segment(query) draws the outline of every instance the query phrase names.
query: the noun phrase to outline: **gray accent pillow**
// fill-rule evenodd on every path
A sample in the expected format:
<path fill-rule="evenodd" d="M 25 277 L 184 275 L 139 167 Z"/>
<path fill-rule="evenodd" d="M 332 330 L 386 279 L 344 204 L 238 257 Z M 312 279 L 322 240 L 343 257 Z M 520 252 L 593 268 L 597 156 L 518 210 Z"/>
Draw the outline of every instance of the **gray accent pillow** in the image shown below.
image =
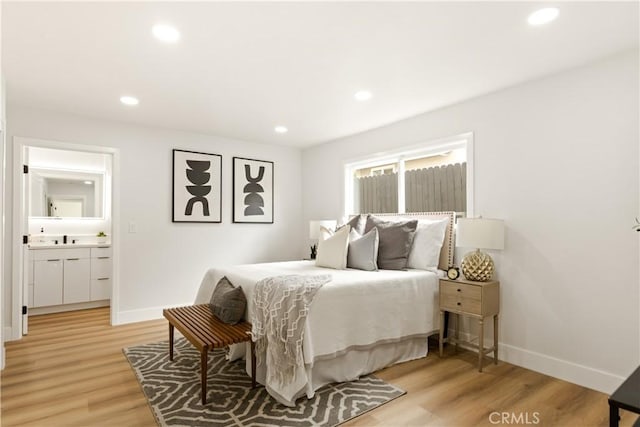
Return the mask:
<path fill-rule="evenodd" d="M 402 270 L 406 268 L 408 258 L 417 226 L 418 220 L 396 221 L 385 221 L 372 215 L 369 215 L 366 222 L 365 233 L 375 228 L 378 230 L 379 236 L 378 268 L 382 269 L 397 270 Z"/>
<path fill-rule="evenodd" d="M 378 255 L 379 239 L 377 228 L 374 228 L 363 236 L 359 234 L 354 230 L 351 230 L 349 237 L 350 242 L 349 245 L 347 259 L 347 267 L 357 269 L 368 271 L 378 271 L 377 259 Z"/>
<path fill-rule="evenodd" d="M 218 283 L 213 293 L 209 304 L 212 312 L 218 319 L 227 324 L 235 324 L 242 320 L 244 315 L 247 303 L 244 293 L 241 287 L 234 287 L 225 275 Z"/>
<path fill-rule="evenodd" d="M 365 234 L 365 228 L 367 217 L 367 215 L 359 214 L 350 219 L 345 225 L 350 225 L 350 230 L 354 230 L 360 235 Z M 344 226 L 338 227 L 340 228 L 345 227 Z"/>

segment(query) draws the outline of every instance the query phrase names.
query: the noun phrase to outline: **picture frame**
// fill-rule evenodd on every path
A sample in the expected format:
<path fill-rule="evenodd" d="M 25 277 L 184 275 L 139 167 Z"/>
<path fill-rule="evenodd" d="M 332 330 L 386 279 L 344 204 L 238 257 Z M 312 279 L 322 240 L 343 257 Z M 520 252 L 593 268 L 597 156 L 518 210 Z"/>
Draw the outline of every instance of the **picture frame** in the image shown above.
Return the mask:
<path fill-rule="evenodd" d="M 222 219 L 222 155 L 175 149 L 173 153 L 172 208 L 172 223 L 221 223 Z"/>
<path fill-rule="evenodd" d="M 248 223 L 273 224 L 274 220 L 274 163 L 270 161 L 260 160 L 238 157 L 233 157 L 232 173 L 233 181 L 233 194 L 232 198 L 233 214 L 233 223 Z"/>

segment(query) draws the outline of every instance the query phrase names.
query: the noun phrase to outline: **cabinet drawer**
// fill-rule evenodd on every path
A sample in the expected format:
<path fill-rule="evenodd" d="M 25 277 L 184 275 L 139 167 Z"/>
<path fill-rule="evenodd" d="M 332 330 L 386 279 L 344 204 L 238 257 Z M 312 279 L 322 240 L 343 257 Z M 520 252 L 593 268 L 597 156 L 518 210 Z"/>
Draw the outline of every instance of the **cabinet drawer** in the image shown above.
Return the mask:
<path fill-rule="evenodd" d="M 34 260 L 38 261 L 47 260 L 59 259 L 86 258 L 90 258 L 90 252 L 89 248 L 72 248 L 66 249 L 49 249 L 33 250 L 34 254 Z"/>
<path fill-rule="evenodd" d="M 111 283 L 112 283 L 110 278 L 104 278 L 100 279 L 91 279 L 91 286 L 90 301 L 96 301 L 110 299 L 111 295 Z"/>
<path fill-rule="evenodd" d="M 482 305 L 480 299 L 470 298 L 465 298 L 456 294 L 445 294 L 441 293 L 440 298 L 440 308 L 449 311 L 480 315 L 482 314 Z"/>
<path fill-rule="evenodd" d="M 91 258 L 91 279 L 98 279 L 111 278 L 112 272 L 112 262 L 111 258 Z"/>
<path fill-rule="evenodd" d="M 111 257 L 112 255 L 112 250 L 110 246 L 105 246 L 101 247 L 91 248 L 91 257 L 93 258 L 106 257 Z"/>
<path fill-rule="evenodd" d="M 463 298 L 481 300 L 482 292 L 482 288 L 479 286 L 466 284 L 462 283 L 448 282 L 441 282 L 440 287 L 440 291 L 441 295 L 445 295 L 452 296 L 457 295 Z"/>

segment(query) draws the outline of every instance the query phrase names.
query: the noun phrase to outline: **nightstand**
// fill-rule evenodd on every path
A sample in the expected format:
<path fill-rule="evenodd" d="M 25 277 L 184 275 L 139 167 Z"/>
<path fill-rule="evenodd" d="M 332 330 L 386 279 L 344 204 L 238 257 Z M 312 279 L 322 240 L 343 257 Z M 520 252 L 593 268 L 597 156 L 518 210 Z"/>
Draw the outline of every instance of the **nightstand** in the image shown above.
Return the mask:
<path fill-rule="evenodd" d="M 482 372 L 484 355 L 493 351 L 494 364 L 497 364 L 498 340 L 499 288 L 499 281 L 476 282 L 462 279 L 453 280 L 447 279 L 439 279 L 439 288 L 440 330 L 439 348 L 441 358 L 443 355 L 445 312 L 456 313 L 456 324 L 455 337 L 449 337 L 445 341 L 456 344 L 456 350 L 460 342 L 478 348 L 478 356 L 479 372 Z M 478 319 L 479 325 L 478 345 L 463 341 L 459 339 L 460 315 Z M 494 336 L 493 348 L 484 349 L 484 318 L 493 316 Z"/>

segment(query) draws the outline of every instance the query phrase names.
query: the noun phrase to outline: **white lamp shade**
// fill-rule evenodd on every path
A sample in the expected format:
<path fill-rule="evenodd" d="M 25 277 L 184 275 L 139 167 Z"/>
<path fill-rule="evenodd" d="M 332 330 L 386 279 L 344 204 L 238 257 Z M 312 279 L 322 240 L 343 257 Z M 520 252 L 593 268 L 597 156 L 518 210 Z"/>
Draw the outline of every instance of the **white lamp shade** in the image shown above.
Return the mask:
<path fill-rule="evenodd" d="M 309 239 L 320 239 L 320 228 L 321 226 L 326 228 L 332 230 L 336 227 L 337 221 L 335 220 L 311 220 L 309 223 Z"/>
<path fill-rule="evenodd" d="M 500 250 L 504 249 L 504 224 L 502 220 L 497 219 L 475 218 L 459 218 L 457 222 L 456 235 L 456 247 L 462 247 L 484 249 L 493 249 Z"/>

